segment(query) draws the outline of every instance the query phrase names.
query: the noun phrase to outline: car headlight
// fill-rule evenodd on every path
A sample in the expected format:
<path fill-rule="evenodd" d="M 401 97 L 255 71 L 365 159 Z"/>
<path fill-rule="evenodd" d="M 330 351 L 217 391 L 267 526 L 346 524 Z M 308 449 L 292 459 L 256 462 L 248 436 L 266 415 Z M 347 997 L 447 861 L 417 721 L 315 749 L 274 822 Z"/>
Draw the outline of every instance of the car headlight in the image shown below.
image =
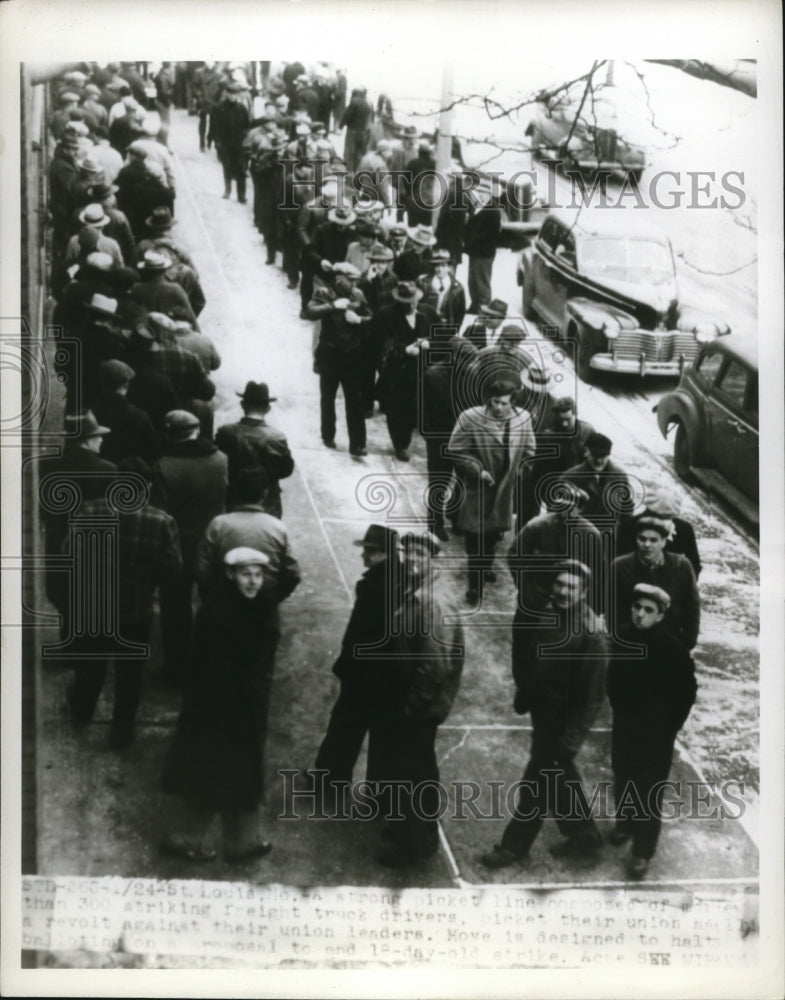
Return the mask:
<path fill-rule="evenodd" d="M 717 338 L 718 332 L 716 325 L 711 323 L 704 323 L 696 326 L 694 330 L 695 336 L 697 341 L 702 344 L 707 343 Z"/>
<path fill-rule="evenodd" d="M 609 340 L 614 340 L 618 338 L 620 333 L 620 326 L 616 323 L 610 324 L 606 322 L 602 327 L 602 334 Z"/>

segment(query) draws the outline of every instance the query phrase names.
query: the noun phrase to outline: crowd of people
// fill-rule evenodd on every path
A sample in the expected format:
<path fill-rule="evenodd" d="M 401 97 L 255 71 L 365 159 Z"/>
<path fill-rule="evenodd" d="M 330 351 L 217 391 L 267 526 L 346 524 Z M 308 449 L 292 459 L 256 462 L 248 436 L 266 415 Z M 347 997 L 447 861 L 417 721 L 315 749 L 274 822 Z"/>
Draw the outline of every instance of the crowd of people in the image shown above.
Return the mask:
<path fill-rule="evenodd" d="M 383 414 L 396 461 L 408 463 L 415 432 L 424 438 L 429 486 L 423 532 L 404 535 L 376 524 L 358 541 L 365 567 L 335 670 L 341 689 L 314 765 L 323 801 L 334 804 L 369 735 L 368 780 L 407 786 L 401 824 L 390 824 L 391 844 L 379 857 L 383 864 L 406 867 L 438 849 L 436 813 L 410 790 L 439 782 L 434 741 L 458 690 L 465 646 L 462 628 L 444 626 L 436 566 L 451 533 L 464 538 L 467 604 L 477 608 L 495 579 L 496 548 L 513 531 L 505 559 L 518 593 L 511 638 L 516 712 L 532 715 L 532 752 L 516 807 L 500 846 L 482 857 L 489 868 L 523 861 L 540 827 L 554 768 L 560 807 L 582 782 L 574 760 L 608 691 L 614 714 L 613 757 L 618 815 L 613 843 L 632 839 L 630 874 L 642 878 L 656 846 L 662 797 L 675 739 L 696 694 L 691 651 L 699 634 L 698 553 L 693 531 L 674 501 L 652 485 L 638 489 L 611 457 L 612 441 L 578 416 L 575 399 L 551 393 L 555 383 L 541 358 L 526 350 L 527 329 L 490 287 L 502 212 L 490 189 L 474 190 L 467 209 L 432 206 L 417 183 L 392 183 L 397 163 L 413 176 L 432 169 L 432 145 L 413 128 L 397 125 L 390 100 L 382 95 L 375 111 L 363 87 L 354 89 L 294 62 L 259 88 L 248 65 L 203 63 L 191 73 L 188 107 L 197 118 L 194 139 L 205 152 L 214 146 L 223 171 L 224 196 L 246 201 L 246 174 L 253 183 L 252 221 L 264 238 L 268 265 L 280 263 L 291 291 L 298 290 L 300 317 L 314 321 L 313 366 L 320 388 L 320 435 L 325 448 L 337 449 L 336 393 L 343 390 L 349 453 L 359 461 L 367 456 L 366 422 Z M 199 862 L 216 856 L 206 840 L 214 815 L 222 816 L 225 857 L 245 861 L 271 849 L 261 832 L 267 717 L 280 627 L 278 607 L 300 583 L 300 569 L 289 544 L 280 483 L 295 471 L 286 437 L 268 421 L 274 398 L 267 383 L 250 379 L 238 395 L 242 417 L 215 430 L 212 404 L 221 356 L 198 320 L 206 302 L 195 260 L 176 235 L 176 184 L 167 131 L 174 84 L 169 63 L 156 76 L 156 115 L 140 101 L 138 73 L 126 63 L 84 67 L 54 81 L 49 178 L 53 315 L 66 336 L 55 363 L 66 393 L 64 454 L 40 462 L 49 597 L 61 613 L 75 675 L 67 698 L 71 724 L 80 729 L 92 720 L 110 660 L 117 664 L 110 742 L 119 751 L 133 742 L 144 655 L 123 659 L 127 645 L 148 648 L 158 589 L 165 679 L 184 692 L 181 713 L 164 772 L 164 786 L 187 804 L 181 821 L 165 841 L 165 850 Z M 85 605 L 72 597 L 108 579 L 118 592 L 116 616 L 103 631 L 85 627 Z M 97 520 L 116 526 L 116 541 L 79 563 L 80 581 L 57 560 L 77 550 Z M 591 818 L 561 823 L 561 854 L 596 854 L 602 842 Z M 134 503 L 116 500 L 118 476 L 135 487 Z M 634 823 L 623 807 L 630 782 L 639 792 Z M 455 274 L 465 252 L 469 258 L 469 297 Z M 68 510 L 57 497 L 62 482 L 77 487 Z"/>

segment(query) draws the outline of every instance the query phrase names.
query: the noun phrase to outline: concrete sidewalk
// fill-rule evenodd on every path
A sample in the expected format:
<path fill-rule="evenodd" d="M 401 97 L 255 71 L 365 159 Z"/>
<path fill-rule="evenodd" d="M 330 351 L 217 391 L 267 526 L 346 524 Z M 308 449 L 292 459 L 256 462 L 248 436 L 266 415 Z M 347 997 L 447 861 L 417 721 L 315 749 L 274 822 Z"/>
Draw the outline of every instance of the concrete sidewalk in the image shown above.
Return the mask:
<path fill-rule="evenodd" d="M 284 519 L 303 572 L 303 582 L 282 608 L 283 634 L 277 660 L 267 751 L 268 784 L 267 831 L 275 849 L 266 859 L 243 866 L 227 866 L 222 860 L 199 867 L 161 857 L 156 846 L 166 830 L 173 804 L 158 791 L 159 772 L 177 715 L 179 698 L 160 684 L 158 636 L 146 675 L 136 743 L 119 755 L 106 749 L 112 692 L 104 692 L 95 724 L 80 736 L 71 734 L 62 707 L 69 671 L 44 666 L 41 711 L 39 873 L 225 879 L 294 885 L 369 884 L 400 886 L 448 886 L 462 883 L 623 883 L 620 849 L 609 848 L 591 871 L 552 859 L 545 849 L 550 835 L 544 831 L 525 871 L 502 870 L 491 877 L 477 865 L 477 854 L 498 840 L 503 820 L 443 820 L 443 851 L 431 863 L 405 873 L 389 872 L 374 861 L 381 842 L 376 824 L 275 819 L 282 809 L 281 768 L 304 769 L 313 763 L 338 686 L 331 670 L 353 600 L 355 582 L 363 572 L 358 549 L 351 545 L 368 523 L 393 517 L 402 531 L 424 521 L 425 455 L 418 438 L 407 466 L 394 460 L 382 416 L 368 422 L 368 457 L 360 460 L 348 456 L 342 401 L 338 400 L 338 452 L 325 450 L 319 436 L 318 383 L 311 367 L 312 323 L 298 319 L 300 293 L 288 290 L 280 267 L 265 267 L 262 240 L 252 225 L 250 207 L 222 200 L 222 172 L 213 152 L 199 153 L 195 118 L 174 114 L 170 139 L 177 154 L 176 238 L 186 244 L 197 262 L 208 303 L 199 321 L 224 358 L 218 373 L 216 427 L 240 414 L 236 395 L 249 379 L 266 381 L 277 398 L 269 420 L 286 432 L 296 460 L 296 473 L 283 484 Z M 483 612 L 472 614 L 463 606 L 462 540 L 452 538 L 442 557 L 444 584 L 467 625 L 467 656 L 462 688 L 438 742 L 444 780 L 518 781 L 527 755 L 528 733 L 511 709 L 510 630 L 514 591 L 506 572 L 489 590 Z M 758 853 L 739 823 L 729 820 L 684 821 L 667 824 L 650 879 L 670 884 L 711 879 L 756 881 Z M 607 716 L 584 749 L 583 769 L 589 783 L 608 776 Z M 688 762 L 679 758 L 673 772 L 678 781 L 700 780 Z M 355 777 L 364 777 L 364 761 L 359 762 Z"/>

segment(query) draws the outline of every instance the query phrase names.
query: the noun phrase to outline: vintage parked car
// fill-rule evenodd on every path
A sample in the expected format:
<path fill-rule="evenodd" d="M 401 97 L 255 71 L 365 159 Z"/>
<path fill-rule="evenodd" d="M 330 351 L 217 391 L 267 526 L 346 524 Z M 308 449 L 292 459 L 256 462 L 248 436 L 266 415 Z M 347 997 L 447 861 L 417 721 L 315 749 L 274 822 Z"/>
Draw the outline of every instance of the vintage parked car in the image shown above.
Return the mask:
<path fill-rule="evenodd" d="M 561 160 L 565 171 L 576 170 L 591 172 L 604 171 L 612 175 L 629 176 L 637 183 L 640 179 L 646 164 L 646 149 L 624 137 L 624 125 L 619 114 L 616 94 L 612 88 L 603 88 L 595 96 L 593 101 L 586 103 L 578 116 L 579 99 L 565 101 L 557 107 L 539 106 L 524 132 L 530 139 L 532 153 L 544 158 Z"/>
<path fill-rule="evenodd" d="M 527 318 L 540 317 L 549 329 L 576 342 L 576 369 L 582 380 L 591 381 L 598 372 L 678 376 L 695 356 L 700 345 L 730 331 L 726 324 L 716 322 L 701 313 L 679 303 L 673 250 L 668 238 L 656 225 L 634 210 L 582 208 L 550 210 L 532 244 L 520 253 L 517 276 L 522 292 L 523 315 Z"/>
<path fill-rule="evenodd" d="M 703 346 L 693 363 L 684 373 L 677 389 L 666 394 L 655 407 L 659 427 L 665 437 L 675 426 L 674 465 L 677 474 L 686 479 L 693 478 L 721 495 L 753 523 L 758 523 L 759 475 L 758 376 L 757 346 L 754 338 L 743 338 L 737 334 Z"/>

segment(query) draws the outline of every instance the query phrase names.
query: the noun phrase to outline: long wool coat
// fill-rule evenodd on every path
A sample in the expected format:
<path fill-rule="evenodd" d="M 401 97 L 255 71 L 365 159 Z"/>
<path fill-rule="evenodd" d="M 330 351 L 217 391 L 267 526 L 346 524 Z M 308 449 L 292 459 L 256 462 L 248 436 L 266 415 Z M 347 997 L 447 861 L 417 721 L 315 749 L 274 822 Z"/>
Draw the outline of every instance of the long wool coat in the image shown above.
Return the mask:
<path fill-rule="evenodd" d="M 260 593 L 253 601 L 243 597 L 228 580 L 200 608 L 195 621 L 192 644 L 191 675 L 163 776 L 164 791 L 182 795 L 191 806 L 206 811 L 250 811 L 260 804 L 264 793 L 264 772 L 263 759 L 275 649 L 278 639 L 276 605 Z"/>
<path fill-rule="evenodd" d="M 449 443 L 449 452 L 463 483 L 465 494 L 459 513 L 459 525 L 465 532 L 478 533 L 509 530 L 512 524 L 513 501 L 519 467 L 536 453 L 536 441 L 528 412 L 513 407 L 510 422 L 508 457 L 506 462 L 503 445 L 505 422 L 496 420 L 489 416 L 485 407 L 473 407 L 460 414 Z M 494 479 L 494 486 L 487 485 L 479 476 L 486 469 Z"/>

